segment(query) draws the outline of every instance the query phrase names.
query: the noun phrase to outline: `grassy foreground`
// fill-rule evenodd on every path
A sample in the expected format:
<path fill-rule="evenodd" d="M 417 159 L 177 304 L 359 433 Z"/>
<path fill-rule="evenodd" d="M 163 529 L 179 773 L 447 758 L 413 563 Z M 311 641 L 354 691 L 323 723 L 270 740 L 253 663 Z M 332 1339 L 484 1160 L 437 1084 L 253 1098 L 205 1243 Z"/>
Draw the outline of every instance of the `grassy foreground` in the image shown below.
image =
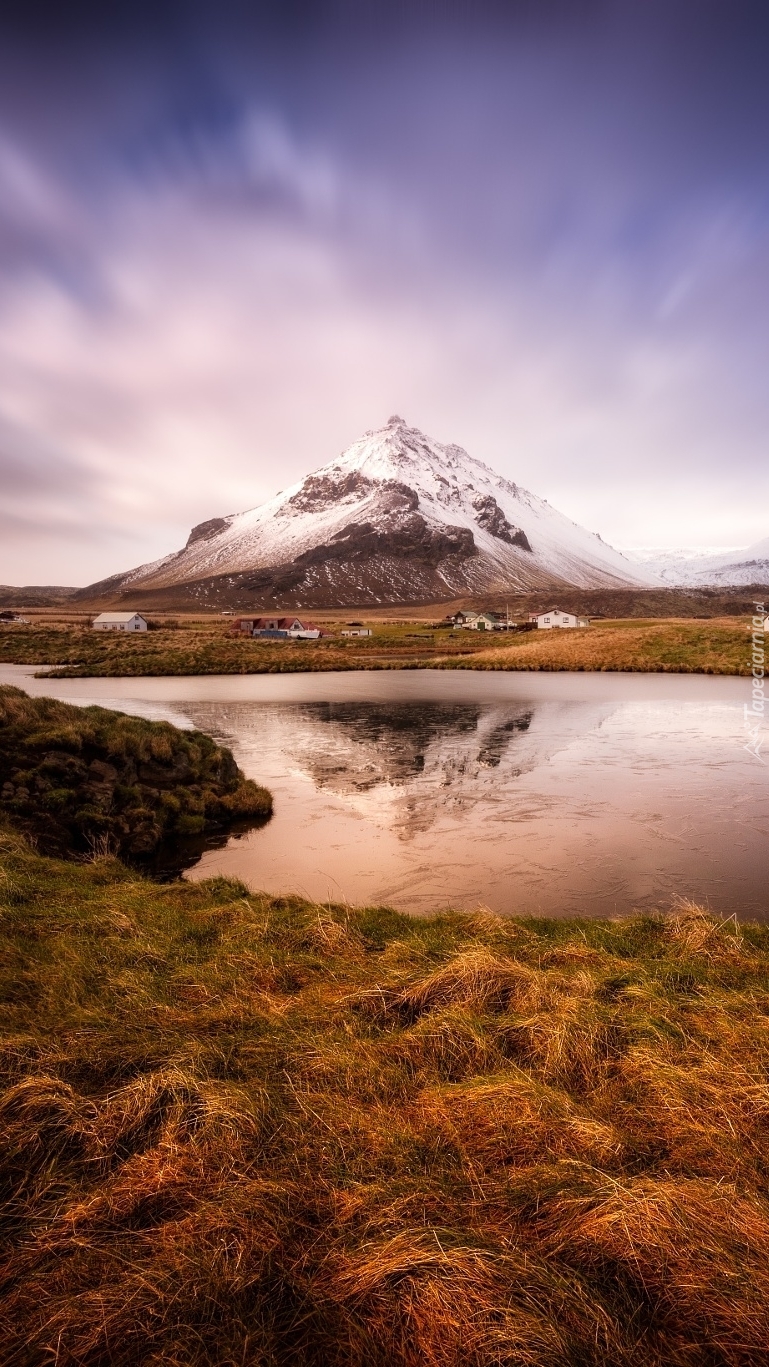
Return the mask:
<path fill-rule="evenodd" d="M 82 625 L 34 625 L 3 628 L 0 632 L 0 662 L 56 666 L 53 677 L 95 677 L 269 673 L 412 668 L 455 668 L 521 670 L 597 670 L 659 672 L 691 672 L 746 675 L 751 673 L 749 619 L 728 618 L 608 621 L 583 630 L 526 632 L 512 635 L 432 628 L 428 625 L 372 623 L 373 635 L 366 639 L 343 639 L 339 634 L 317 641 L 262 641 L 231 635 L 227 625 L 216 618 L 129 636 L 95 632 Z"/>
<path fill-rule="evenodd" d="M 769 1315 L 769 927 L 720 925 L 688 905 L 669 918 L 583 923 L 505 921 L 486 914 L 411 919 L 383 909 L 353 909 L 251 895 L 234 882 L 151 884 L 109 859 L 80 864 L 43 860 L 14 833 L 0 835 L 0 1066 L 0 1356 L 5 1367 L 242 1364 L 307 1367 L 748 1367 L 767 1363 Z"/>

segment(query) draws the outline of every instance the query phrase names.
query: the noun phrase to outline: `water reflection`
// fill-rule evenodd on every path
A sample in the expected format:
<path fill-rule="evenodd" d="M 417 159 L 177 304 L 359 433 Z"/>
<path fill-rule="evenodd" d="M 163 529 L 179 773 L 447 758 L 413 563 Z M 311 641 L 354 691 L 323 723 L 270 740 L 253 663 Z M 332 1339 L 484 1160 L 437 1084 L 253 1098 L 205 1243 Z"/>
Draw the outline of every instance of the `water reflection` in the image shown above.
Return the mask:
<path fill-rule="evenodd" d="M 742 710 L 747 680 L 690 676 L 472 675 L 385 672 L 360 675 L 42 681 L 17 678 L 22 686 L 81 702 L 94 701 L 199 727 L 232 747 L 244 771 L 273 789 L 276 813 L 267 826 L 205 853 L 190 877 L 227 874 L 272 892 L 296 891 L 316 899 L 389 904 L 419 913 L 449 905 L 535 915 L 611 915 L 669 905 L 675 896 L 692 897 L 725 916 L 766 917 L 769 856 L 769 769 L 745 753 Z"/>
<path fill-rule="evenodd" d="M 766 909 L 765 871 L 769 848 L 769 806 L 765 773 L 738 751 L 740 709 L 729 702 L 636 701 L 536 698 L 539 680 L 531 681 L 531 698 L 489 703 L 422 701 L 194 705 L 186 709 L 194 722 L 233 746 L 242 765 L 271 786 L 276 796 L 276 815 L 266 830 L 204 857 L 193 876 L 229 871 L 269 890 L 293 888 L 313 897 L 385 902 L 420 912 L 445 904 L 530 914 L 611 914 L 668 904 L 677 895 L 694 897 L 727 914 L 763 915 Z"/>
<path fill-rule="evenodd" d="M 318 787 L 339 793 L 365 792 L 385 784 L 404 787 L 418 775 L 429 773 L 434 779 L 440 771 L 442 786 L 449 786 L 460 773 L 465 777 L 472 766 L 498 768 L 516 736 L 529 730 L 533 713 L 530 708 L 490 709 L 467 705 L 331 703 L 297 709 L 297 713 L 309 734 L 303 762 Z"/>

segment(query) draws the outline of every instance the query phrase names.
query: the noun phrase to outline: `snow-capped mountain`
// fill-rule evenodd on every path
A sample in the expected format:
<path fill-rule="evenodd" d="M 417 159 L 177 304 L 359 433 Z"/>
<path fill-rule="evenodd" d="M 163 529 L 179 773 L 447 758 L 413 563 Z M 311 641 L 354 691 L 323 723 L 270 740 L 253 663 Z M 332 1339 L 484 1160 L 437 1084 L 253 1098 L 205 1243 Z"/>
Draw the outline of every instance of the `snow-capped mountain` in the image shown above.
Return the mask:
<path fill-rule="evenodd" d="M 658 580 L 670 586 L 699 588 L 706 587 L 728 588 L 732 587 L 769 586 L 769 537 L 747 546 L 718 553 L 685 550 L 661 552 L 636 553 L 635 557 L 642 568 L 657 576 Z"/>
<path fill-rule="evenodd" d="M 82 594 L 164 595 L 183 586 L 198 601 L 243 601 L 300 606 L 367 605 L 448 600 L 469 593 L 547 589 L 648 587 L 661 583 L 655 573 L 621 554 L 532 494 L 498 475 L 458 446 L 437 443 L 395 416 L 381 429 L 367 433 L 337 459 L 253 510 L 200 523 L 193 529 L 183 550 L 86 590 Z"/>

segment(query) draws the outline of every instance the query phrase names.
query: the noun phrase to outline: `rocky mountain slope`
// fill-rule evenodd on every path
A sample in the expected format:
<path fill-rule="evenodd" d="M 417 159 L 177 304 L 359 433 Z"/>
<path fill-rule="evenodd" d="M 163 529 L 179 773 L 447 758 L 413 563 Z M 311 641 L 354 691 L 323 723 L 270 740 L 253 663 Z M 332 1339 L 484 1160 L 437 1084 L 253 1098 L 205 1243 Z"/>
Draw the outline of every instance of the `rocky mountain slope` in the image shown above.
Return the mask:
<path fill-rule="evenodd" d="M 500 476 L 457 446 L 437 443 L 395 416 L 384 428 L 366 434 L 337 459 L 254 510 L 209 520 L 194 527 L 183 550 L 79 592 L 81 598 L 161 602 L 279 604 L 303 607 L 413 603 L 448 600 L 464 594 L 545 589 L 649 587 L 661 582 L 653 572 L 630 560 L 532 494 Z"/>

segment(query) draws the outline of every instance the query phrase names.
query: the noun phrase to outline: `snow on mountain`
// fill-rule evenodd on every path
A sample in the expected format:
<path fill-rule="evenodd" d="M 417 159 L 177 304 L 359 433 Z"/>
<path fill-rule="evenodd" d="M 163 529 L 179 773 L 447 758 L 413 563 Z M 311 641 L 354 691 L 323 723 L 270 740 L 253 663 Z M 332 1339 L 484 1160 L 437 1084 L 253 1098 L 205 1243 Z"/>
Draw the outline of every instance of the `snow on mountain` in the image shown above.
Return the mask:
<path fill-rule="evenodd" d="M 261 602 L 291 602 L 308 606 L 437 601 L 472 592 L 541 589 L 568 585 L 584 588 L 650 587 L 661 583 L 654 571 L 626 557 L 528 491 L 504 479 L 456 445 L 437 443 L 395 416 L 383 428 L 367 433 L 337 459 L 253 510 L 204 522 L 193 529 L 184 549 L 119 577 L 121 593 L 167 590 L 178 585 L 207 585 L 204 595 L 247 592 Z"/>
<path fill-rule="evenodd" d="M 722 552 L 681 549 L 664 552 L 654 551 L 636 552 L 634 557 L 643 568 L 651 572 L 667 585 L 678 587 L 730 587 L 769 586 L 769 536 L 745 548 L 732 548 Z"/>

